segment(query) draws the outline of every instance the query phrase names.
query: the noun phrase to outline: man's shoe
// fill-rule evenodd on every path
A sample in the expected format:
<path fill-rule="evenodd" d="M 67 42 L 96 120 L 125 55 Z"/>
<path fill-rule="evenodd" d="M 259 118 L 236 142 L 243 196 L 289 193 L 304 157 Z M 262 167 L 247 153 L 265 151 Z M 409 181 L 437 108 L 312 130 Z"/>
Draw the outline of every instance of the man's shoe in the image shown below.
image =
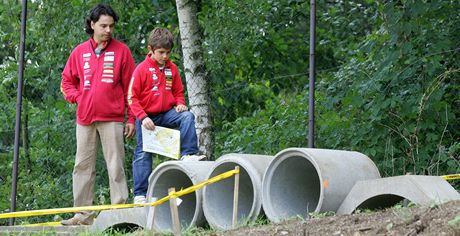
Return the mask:
<path fill-rule="evenodd" d="M 135 196 L 134 199 L 134 204 L 139 204 L 146 203 L 146 200 L 145 196 L 139 195 L 140 196 Z"/>
<path fill-rule="evenodd" d="M 204 159 L 207 157 L 204 155 L 186 155 L 182 156 L 180 160 L 185 161 L 199 161 Z"/>
<path fill-rule="evenodd" d="M 73 217 L 71 218 L 66 220 L 62 220 L 60 223 L 65 226 L 78 225 L 92 225 L 94 220 L 94 218 L 92 215 L 88 216 L 85 216 L 81 214 L 77 214 Z"/>

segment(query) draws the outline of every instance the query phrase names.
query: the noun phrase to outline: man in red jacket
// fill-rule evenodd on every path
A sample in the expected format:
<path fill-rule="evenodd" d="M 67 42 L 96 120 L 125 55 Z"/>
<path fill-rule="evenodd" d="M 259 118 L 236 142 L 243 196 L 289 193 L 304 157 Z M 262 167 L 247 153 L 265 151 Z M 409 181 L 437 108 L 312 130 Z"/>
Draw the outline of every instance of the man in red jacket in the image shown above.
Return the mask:
<path fill-rule="evenodd" d="M 135 130 L 134 125 L 135 117 L 127 106 L 126 98 L 130 79 L 135 67 L 135 63 L 128 47 L 124 44 L 112 38 L 114 27 L 119 18 L 111 7 L 103 4 L 99 4 L 91 10 L 90 14 L 86 21 L 85 31 L 90 35 L 89 40 L 78 45 L 72 52 L 62 73 L 61 90 L 65 98 L 68 102 L 77 104 L 76 119 L 77 124 L 76 131 L 77 148 L 73 176 L 73 187 L 74 207 L 93 205 L 97 146 L 100 141 L 108 171 L 111 201 L 112 205 L 125 203 L 128 197 L 128 191 L 124 168 L 124 160 L 125 156 L 123 134 L 129 138 L 134 136 Z M 60 221 L 64 225 L 85 225 L 92 224 L 94 216 L 92 211 L 85 211 L 75 214 L 71 219 Z M 128 113 L 127 124 L 123 127 L 127 109 Z"/>

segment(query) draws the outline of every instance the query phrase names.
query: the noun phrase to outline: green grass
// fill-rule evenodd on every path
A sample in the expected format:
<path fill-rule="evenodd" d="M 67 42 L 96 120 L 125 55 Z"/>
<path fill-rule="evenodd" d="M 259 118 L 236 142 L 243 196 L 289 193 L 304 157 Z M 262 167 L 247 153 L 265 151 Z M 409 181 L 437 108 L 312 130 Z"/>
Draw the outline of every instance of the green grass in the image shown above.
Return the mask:
<path fill-rule="evenodd" d="M 460 233 L 460 215 L 457 215 L 456 217 L 448 222 L 448 225 L 454 229 L 457 233 Z"/>

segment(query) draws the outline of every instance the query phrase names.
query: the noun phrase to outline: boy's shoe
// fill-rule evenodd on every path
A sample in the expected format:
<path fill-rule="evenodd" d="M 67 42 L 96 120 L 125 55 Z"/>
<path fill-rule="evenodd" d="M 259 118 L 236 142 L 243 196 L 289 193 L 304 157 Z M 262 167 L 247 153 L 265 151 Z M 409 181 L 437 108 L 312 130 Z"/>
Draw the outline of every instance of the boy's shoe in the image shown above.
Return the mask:
<path fill-rule="evenodd" d="M 77 213 L 71 218 L 66 220 L 62 220 L 60 223 L 65 226 L 78 225 L 92 225 L 94 220 L 94 216 L 92 214 L 88 215 L 79 214 Z"/>
<path fill-rule="evenodd" d="M 199 161 L 206 158 L 206 156 L 204 155 L 186 155 L 182 156 L 180 160 L 185 161 Z"/>
<path fill-rule="evenodd" d="M 146 203 L 146 197 L 141 195 L 139 196 L 135 196 L 134 199 L 134 204 L 139 204 Z"/>

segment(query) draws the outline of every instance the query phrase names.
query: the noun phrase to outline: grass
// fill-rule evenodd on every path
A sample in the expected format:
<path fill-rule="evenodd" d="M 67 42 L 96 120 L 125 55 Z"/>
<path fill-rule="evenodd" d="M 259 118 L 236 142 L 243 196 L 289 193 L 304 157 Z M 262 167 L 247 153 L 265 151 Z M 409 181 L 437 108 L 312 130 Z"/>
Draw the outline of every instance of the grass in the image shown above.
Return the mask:
<path fill-rule="evenodd" d="M 331 211 L 327 211 L 325 212 L 312 212 L 308 213 L 310 218 L 313 219 L 325 218 L 326 217 L 335 216 L 336 214 L 335 212 Z"/>
<path fill-rule="evenodd" d="M 452 228 L 458 233 L 460 233 L 460 215 L 457 215 L 456 217 L 448 222 L 448 225 Z"/>

